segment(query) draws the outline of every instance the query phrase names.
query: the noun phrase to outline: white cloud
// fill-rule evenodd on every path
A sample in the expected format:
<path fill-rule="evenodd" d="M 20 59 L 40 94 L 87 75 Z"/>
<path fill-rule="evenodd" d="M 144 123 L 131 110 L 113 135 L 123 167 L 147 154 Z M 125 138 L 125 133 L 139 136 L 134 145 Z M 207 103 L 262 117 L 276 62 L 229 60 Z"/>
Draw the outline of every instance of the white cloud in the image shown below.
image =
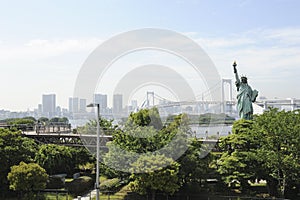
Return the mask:
<path fill-rule="evenodd" d="M 285 29 L 267 30 L 264 33 L 264 34 L 267 39 L 276 40 L 277 40 L 278 43 L 282 45 L 300 45 L 300 28 L 283 28 Z"/>
<path fill-rule="evenodd" d="M 208 48 L 222 48 L 237 47 L 237 46 L 253 44 L 255 43 L 255 41 L 249 38 L 241 38 L 231 37 L 229 38 L 201 38 L 196 40 L 198 43 L 203 45 L 207 47 Z"/>
<path fill-rule="evenodd" d="M 221 37 L 200 37 L 194 38 L 204 49 L 212 59 L 222 77 L 226 77 L 233 78 L 232 62 L 237 59 L 239 73 L 246 75 L 250 78 L 252 84 L 261 90 L 264 95 L 271 97 L 278 96 L 289 97 L 293 96 L 294 97 L 300 98 L 300 94 L 296 94 L 287 88 L 292 88 L 298 84 L 298 77 L 300 73 L 300 28 L 285 28 L 283 29 L 270 29 L 266 30 L 262 29 L 253 30 L 236 35 L 232 35 Z"/>
<path fill-rule="evenodd" d="M 22 44 L 12 45 L 8 43 L 4 46 L 0 46 L 0 55 L 1 53 L 0 61 L 6 61 L 25 60 L 34 60 L 45 59 L 70 53 L 85 52 L 89 52 L 95 48 L 100 44 L 102 40 L 97 38 L 84 38 L 82 39 L 59 39 L 55 40 L 39 39 L 34 39 L 26 42 Z"/>
<path fill-rule="evenodd" d="M 300 64 L 300 28 L 289 29 L 261 30 L 253 31 L 238 35 L 213 38 L 196 38 L 196 40 L 207 52 L 212 57 L 217 60 L 232 60 L 234 59 L 246 61 L 244 65 L 253 64 L 251 69 L 261 69 L 283 67 L 298 65 Z"/>

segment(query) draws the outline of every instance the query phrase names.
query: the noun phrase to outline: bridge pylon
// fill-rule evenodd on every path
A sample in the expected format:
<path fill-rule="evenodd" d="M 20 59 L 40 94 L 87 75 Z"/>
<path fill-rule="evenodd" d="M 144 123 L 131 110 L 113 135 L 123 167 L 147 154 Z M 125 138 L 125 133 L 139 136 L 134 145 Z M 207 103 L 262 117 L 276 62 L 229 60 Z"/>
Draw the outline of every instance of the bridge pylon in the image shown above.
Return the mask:
<path fill-rule="evenodd" d="M 226 112 L 226 108 L 227 102 L 231 102 L 233 101 L 232 90 L 232 80 L 230 79 L 222 79 L 221 87 L 222 85 L 221 94 L 221 100 L 222 104 L 221 108 L 221 112 L 224 113 Z M 226 100 L 226 98 L 225 94 L 226 94 L 225 90 L 227 85 L 226 84 L 230 85 L 229 86 L 229 93 L 228 100 Z M 232 104 L 228 103 L 230 104 L 228 104 L 229 108 L 230 113 L 232 110 Z"/>
<path fill-rule="evenodd" d="M 155 104 L 154 100 L 155 96 L 154 98 L 154 92 L 152 91 L 153 92 L 147 91 L 147 95 L 146 102 L 147 100 L 147 105 L 148 109 L 150 106 L 154 106 Z"/>

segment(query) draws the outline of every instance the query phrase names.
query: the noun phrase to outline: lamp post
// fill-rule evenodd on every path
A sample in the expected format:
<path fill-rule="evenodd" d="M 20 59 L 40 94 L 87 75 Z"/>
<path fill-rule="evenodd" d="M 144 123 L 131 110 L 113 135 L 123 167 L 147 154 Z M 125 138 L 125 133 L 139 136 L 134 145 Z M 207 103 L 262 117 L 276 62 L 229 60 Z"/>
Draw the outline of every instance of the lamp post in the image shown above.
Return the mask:
<path fill-rule="evenodd" d="M 96 181 L 95 185 L 96 189 L 96 200 L 99 200 L 99 192 L 100 194 L 99 187 L 100 189 L 99 184 L 99 157 L 100 141 L 100 125 L 99 120 L 100 112 L 100 108 L 99 104 L 93 103 L 90 104 L 86 106 L 89 107 L 97 107 L 97 115 L 96 119 L 97 125 L 97 135 L 96 152 Z"/>

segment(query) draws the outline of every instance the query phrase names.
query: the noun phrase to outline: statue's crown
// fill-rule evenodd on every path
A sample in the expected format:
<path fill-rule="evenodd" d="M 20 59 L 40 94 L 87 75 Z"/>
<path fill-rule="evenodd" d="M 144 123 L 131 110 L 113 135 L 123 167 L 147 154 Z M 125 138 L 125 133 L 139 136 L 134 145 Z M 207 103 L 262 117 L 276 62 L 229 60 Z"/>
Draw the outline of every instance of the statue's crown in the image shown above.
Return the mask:
<path fill-rule="evenodd" d="M 247 76 L 245 75 L 241 75 L 241 79 L 245 79 L 243 78 L 247 79 Z"/>

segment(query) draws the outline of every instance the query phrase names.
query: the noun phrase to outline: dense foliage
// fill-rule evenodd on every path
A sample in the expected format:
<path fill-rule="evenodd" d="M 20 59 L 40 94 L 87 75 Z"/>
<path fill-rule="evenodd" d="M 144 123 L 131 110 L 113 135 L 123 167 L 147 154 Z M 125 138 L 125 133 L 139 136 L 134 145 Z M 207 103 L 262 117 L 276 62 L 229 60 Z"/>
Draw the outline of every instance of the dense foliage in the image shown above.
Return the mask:
<path fill-rule="evenodd" d="M 70 175 L 74 173 L 79 164 L 84 164 L 92 160 L 91 156 L 88 151 L 84 148 L 74 148 L 65 146 L 61 146 L 53 144 L 48 144 L 46 145 L 41 145 L 35 157 L 35 161 L 40 165 L 46 170 L 49 175 L 54 174 L 65 173 Z"/>
<path fill-rule="evenodd" d="M 48 179 L 48 176 L 45 170 L 37 164 L 35 163 L 31 163 L 27 164 L 21 161 L 19 165 L 15 165 L 11 167 L 11 171 L 9 172 L 7 177 L 10 184 L 10 189 L 21 192 L 28 193 L 35 192 L 46 188 L 46 184 Z"/>
<path fill-rule="evenodd" d="M 157 109 L 155 108 L 149 110 L 145 109 L 130 115 L 122 130 L 116 131 L 113 135 L 113 141 L 107 144 L 109 149 L 108 153 L 104 155 L 104 162 L 108 167 L 122 171 L 112 174 L 122 179 L 131 179 L 130 186 L 132 190 L 141 194 L 150 193 L 154 199 L 156 191 L 161 193 L 172 194 L 178 190 L 183 185 L 190 183 L 200 184 L 207 177 L 206 175 L 210 172 L 209 163 L 211 160 L 211 156 L 201 156 L 206 147 L 197 140 L 190 137 L 191 133 L 189 126 L 189 121 L 188 116 L 184 114 L 176 116 L 170 116 L 163 126 Z M 113 176 L 110 172 L 109 176 Z"/>
<path fill-rule="evenodd" d="M 70 176 L 78 169 L 79 165 L 94 161 L 89 152 L 84 148 L 74 148 L 56 145 L 52 144 L 46 145 L 40 145 L 36 144 L 34 140 L 29 138 L 23 137 L 20 131 L 6 129 L 0 128 L 0 186 L 1 194 L 0 198 L 4 198 L 5 194 L 9 195 L 9 183 L 7 178 L 12 166 L 17 166 L 19 167 L 14 167 L 15 171 L 22 171 L 26 174 L 35 175 L 25 170 L 29 170 L 36 167 L 36 165 L 30 164 L 33 162 L 35 162 L 41 166 L 46 169 L 48 174 L 61 173 L 66 173 Z M 19 186 L 10 186 L 11 190 L 15 188 L 20 191 Z M 14 177 L 14 173 L 8 177 Z M 33 180 L 28 177 L 28 181 Z M 24 163 L 30 163 L 28 166 Z M 12 182 L 15 179 L 10 178 Z M 19 178 L 27 178 L 23 176 Z M 18 184 L 14 183 L 13 185 Z"/>
<path fill-rule="evenodd" d="M 223 152 L 221 157 L 218 161 L 218 171 L 222 176 L 223 180 L 230 186 L 236 185 L 237 182 L 243 190 L 249 188 L 249 181 L 253 182 L 257 180 L 266 180 L 271 195 L 282 197 L 288 197 L 296 195 L 299 190 L 300 182 L 299 183 L 300 171 L 300 115 L 298 111 L 279 111 L 276 109 L 271 109 L 263 114 L 255 117 L 253 121 L 243 120 L 236 121 L 233 126 L 233 134 L 222 139 L 221 145 Z"/>
<path fill-rule="evenodd" d="M 299 199 L 300 185 L 300 111 L 280 111 L 276 109 L 269 110 L 251 120 L 239 120 L 234 122 L 231 134 L 221 139 L 217 148 L 219 152 L 210 153 L 211 146 L 204 144 L 196 138 L 191 137 L 189 116 L 183 114 L 175 116 L 169 116 L 163 124 L 156 108 L 142 110 L 131 114 L 122 126 L 113 125 L 113 121 L 100 118 L 101 131 L 105 134 L 113 136 L 113 140 L 107 143 L 108 151 L 101 150 L 101 156 L 100 173 L 111 179 L 106 184 L 102 183 L 102 188 L 114 191 L 128 183 L 132 191 L 142 194 L 152 194 L 153 200 L 157 192 L 171 195 L 184 190 L 188 187 L 198 186 L 195 192 L 206 191 L 212 191 L 206 180 L 218 180 L 218 186 L 223 184 L 225 191 L 238 191 L 243 193 L 254 195 L 251 184 L 263 180 L 267 185 L 269 196 Z M 27 186 L 38 189 L 38 186 L 30 186 L 31 176 L 44 174 L 43 167 L 48 174 L 67 173 L 70 177 L 79 167 L 89 163 L 94 166 L 95 160 L 85 148 L 74 148 L 49 144 L 38 145 L 33 140 L 23 137 L 20 131 L 0 129 L 0 188 L 4 193 L 8 190 L 10 181 L 11 189 L 25 192 Z M 96 134 L 97 122 L 91 119 L 85 126 L 77 128 L 79 133 L 88 134 Z M 74 182 L 68 187 L 78 190 L 78 184 L 84 183 L 88 189 L 93 185 L 94 181 L 89 178 L 83 178 Z M 199 120 L 205 123 L 214 118 L 214 122 L 218 123 L 226 115 L 202 115 Z M 65 119 L 54 118 L 50 120 L 46 118 L 38 121 L 45 123 L 58 122 Z M 6 121 L 13 123 L 33 122 L 33 118 Z M 42 173 L 29 173 L 33 168 Z M 21 182 L 28 184 L 20 189 Z M 34 180 L 39 180 L 37 176 Z"/>
<path fill-rule="evenodd" d="M 131 172 L 132 172 L 131 178 L 134 180 L 129 184 L 132 190 L 141 194 L 152 193 L 152 200 L 154 200 L 156 192 L 158 191 L 169 194 L 172 194 L 178 190 L 180 186 L 178 175 L 179 169 L 179 164 L 173 160 L 162 155 L 146 155 L 138 158 L 138 160 L 132 164 Z M 134 173 L 137 172 L 143 171 L 143 173 Z"/>
<path fill-rule="evenodd" d="M 33 140 L 23 137 L 19 131 L 11 131 L 7 129 L 0 129 L 0 184 L 0 190 L 4 191 L 8 189 L 7 173 L 8 174 L 10 170 L 11 165 L 12 166 L 17 165 L 22 161 L 26 162 L 30 162 L 33 161 L 37 147 Z"/>

